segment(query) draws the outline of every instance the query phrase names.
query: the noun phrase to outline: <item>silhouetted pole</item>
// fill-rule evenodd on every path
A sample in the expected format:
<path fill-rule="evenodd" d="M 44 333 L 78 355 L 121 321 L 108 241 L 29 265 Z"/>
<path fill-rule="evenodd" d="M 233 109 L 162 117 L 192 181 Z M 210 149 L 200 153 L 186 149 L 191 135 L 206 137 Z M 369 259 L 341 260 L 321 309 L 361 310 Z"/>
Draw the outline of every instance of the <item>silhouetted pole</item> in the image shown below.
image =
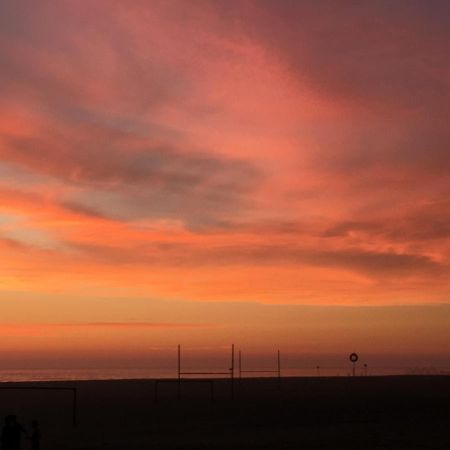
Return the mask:
<path fill-rule="evenodd" d="M 316 366 L 317 374 L 318 377 L 320 377 L 320 366 Z"/>
<path fill-rule="evenodd" d="M 234 344 L 232 344 L 231 349 L 231 365 L 230 369 L 231 375 L 231 398 L 234 399 Z"/>
<path fill-rule="evenodd" d="M 350 354 L 349 358 L 352 363 L 353 367 L 352 368 L 352 372 L 354 378 L 356 375 L 356 362 L 357 362 L 359 358 L 357 353 L 354 353 Z"/>
<path fill-rule="evenodd" d="M 277 350 L 277 360 L 278 378 L 278 389 L 282 388 L 281 387 L 281 361 L 280 350 Z"/>
<path fill-rule="evenodd" d="M 366 377 L 368 374 L 368 367 L 366 362 L 364 365 L 364 373 Z"/>
<path fill-rule="evenodd" d="M 239 379 L 241 379 L 242 375 L 242 369 L 241 354 L 241 350 L 239 350 L 238 355 L 238 365 L 239 375 Z"/>
<path fill-rule="evenodd" d="M 177 398 L 180 399 L 181 393 L 181 347 L 179 343 L 178 346 L 178 352 L 177 356 L 178 364 L 178 374 L 177 393 Z"/>

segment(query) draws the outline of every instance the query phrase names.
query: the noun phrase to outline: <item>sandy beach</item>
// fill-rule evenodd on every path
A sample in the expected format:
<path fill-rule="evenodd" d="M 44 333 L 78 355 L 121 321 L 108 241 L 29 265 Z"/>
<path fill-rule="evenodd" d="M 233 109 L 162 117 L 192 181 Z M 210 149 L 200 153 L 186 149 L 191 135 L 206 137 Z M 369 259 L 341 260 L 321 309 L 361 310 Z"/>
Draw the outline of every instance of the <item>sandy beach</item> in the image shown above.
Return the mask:
<path fill-rule="evenodd" d="M 39 419 L 42 436 L 42 449 L 205 449 L 448 449 L 450 445 L 449 425 L 450 421 L 450 376 L 401 376 L 397 377 L 282 378 L 280 390 L 275 379 L 248 379 L 235 381 L 234 400 L 230 395 L 230 381 L 217 379 L 214 383 L 214 402 L 210 397 L 209 383 L 182 383 L 181 399 L 177 401 L 177 383 L 162 383 L 158 389 L 158 402 L 155 402 L 155 380 L 61 382 L 41 383 L 2 383 L 0 387 L 77 387 L 77 427 L 72 426 L 72 391 L 56 390 L 0 390 L 0 411 L 1 415 L 16 414 L 24 427 L 28 428 L 32 419 Z M 27 440 L 23 438 L 22 449 L 30 448 Z"/>

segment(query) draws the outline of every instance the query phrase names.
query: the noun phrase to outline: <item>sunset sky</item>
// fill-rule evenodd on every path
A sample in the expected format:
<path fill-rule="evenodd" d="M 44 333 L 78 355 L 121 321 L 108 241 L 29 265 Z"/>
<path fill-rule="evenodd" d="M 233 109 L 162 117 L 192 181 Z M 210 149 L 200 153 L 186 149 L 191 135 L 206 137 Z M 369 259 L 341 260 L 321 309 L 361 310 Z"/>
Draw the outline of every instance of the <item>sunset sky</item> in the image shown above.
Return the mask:
<path fill-rule="evenodd" d="M 5 0 L 0 9 L 0 367 L 72 364 L 152 363 L 170 354 L 178 343 L 207 356 L 222 351 L 232 343 L 262 358 L 277 348 L 301 361 L 320 361 L 357 351 L 377 364 L 450 365 L 450 4 L 444 1 L 182 0 Z"/>

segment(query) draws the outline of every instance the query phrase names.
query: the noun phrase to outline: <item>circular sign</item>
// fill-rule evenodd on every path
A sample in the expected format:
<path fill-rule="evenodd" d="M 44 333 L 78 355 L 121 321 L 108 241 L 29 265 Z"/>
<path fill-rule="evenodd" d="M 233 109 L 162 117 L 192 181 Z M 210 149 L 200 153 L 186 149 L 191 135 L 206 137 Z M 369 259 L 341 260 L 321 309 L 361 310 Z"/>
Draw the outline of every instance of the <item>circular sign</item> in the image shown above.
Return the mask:
<path fill-rule="evenodd" d="M 351 353 L 349 357 L 350 361 L 354 363 L 356 363 L 357 362 L 359 358 L 357 354 L 355 353 Z"/>

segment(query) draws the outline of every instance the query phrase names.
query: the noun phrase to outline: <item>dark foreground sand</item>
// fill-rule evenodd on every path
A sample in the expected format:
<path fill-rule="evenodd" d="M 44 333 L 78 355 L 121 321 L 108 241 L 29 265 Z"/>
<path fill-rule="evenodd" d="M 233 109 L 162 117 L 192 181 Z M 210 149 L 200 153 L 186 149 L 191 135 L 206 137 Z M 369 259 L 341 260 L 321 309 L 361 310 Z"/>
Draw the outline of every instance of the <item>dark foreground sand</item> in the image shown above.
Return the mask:
<path fill-rule="evenodd" d="M 222 450 L 235 449 L 344 449 L 348 450 L 395 449 L 450 449 L 450 376 L 411 376 L 403 377 L 320 378 L 287 378 L 282 380 L 281 390 L 277 389 L 277 380 L 263 379 L 247 379 L 236 383 L 234 400 L 229 399 L 230 388 L 228 380 L 216 381 L 215 403 L 209 401 L 209 387 L 204 384 L 187 384 L 182 386 L 182 400 L 176 401 L 176 384 L 161 386 L 158 404 L 154 402 L 154 380 L 114 381 L 94 381 L 67 383 L 30 383 L 0 384 L 0 386 L 76 386 L 78 390 L 78 426 L 73 428 L 71 422 L 71 392 L 31 391 L 12 391 L 0 390 L 0 415 L 15 413 L 26 427 L 33 418 L 39 418 L 43 437 L 41 449 L 165 449 L 169 450 L 182 449 Z M 21 448 L 30 448 L 25 439 Z"/>

